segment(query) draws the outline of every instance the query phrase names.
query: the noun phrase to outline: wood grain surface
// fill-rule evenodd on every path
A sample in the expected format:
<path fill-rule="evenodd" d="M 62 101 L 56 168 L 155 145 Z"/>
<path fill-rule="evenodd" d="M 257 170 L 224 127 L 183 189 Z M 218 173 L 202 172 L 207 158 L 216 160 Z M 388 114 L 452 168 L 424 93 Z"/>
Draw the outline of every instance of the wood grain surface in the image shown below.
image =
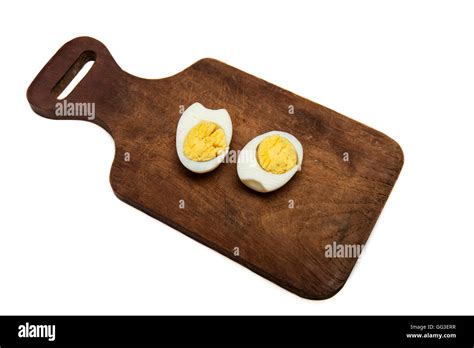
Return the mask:
<path fill-rule="evenodd" d="M 358 257 L 326 257 L 327 245 L 361 245 L 365 244 L 402 168 L 403 153 L 399 145 L 386 135 L 331 110 L 214 59 L 202 59 L 174 76 L 152 80 L 135 77 L 123 71 L 116 63 L 104 45 L 93 38 L 79 37 L 65 44 L 50 60 L 30 85 L 27 96 L 32 109 L 41 116 L 53 119 L 79 119 L 98 124 L 109 132 L 115 141 L 116 151 L 110 174 L 110 183 L 115 193 L 120 199 L 167 224 L 292 292 L 309 299 L 323 299 L 333 296 L 345 283 Z M 288 184 L 275 192 L 264 194 L 251 191 L 238 180 L 235 163 L 225 163 L 208 174 L 194 174 L 183 167 L 176 154 L 175 135 L 181 105 L 187 107 L 197 101 L 212 109 L 227 108 L 233 123 L 232 150 L 238 150 L 257 135 L 272 130 L 288 131 L 301 141 L 304 151 L 302 169 Z M 90 120 L 82 116 L 55 116 L 57 97 L 86 62 L 95 61 L 90 71 L 66 99 L 71 103 L 95 103 L 96 119 Z M 294 106 L 294 115 L 289 112 L 289 105 Z M 185 202 L 185 209 L 180 209 L 180 200 Z"/>

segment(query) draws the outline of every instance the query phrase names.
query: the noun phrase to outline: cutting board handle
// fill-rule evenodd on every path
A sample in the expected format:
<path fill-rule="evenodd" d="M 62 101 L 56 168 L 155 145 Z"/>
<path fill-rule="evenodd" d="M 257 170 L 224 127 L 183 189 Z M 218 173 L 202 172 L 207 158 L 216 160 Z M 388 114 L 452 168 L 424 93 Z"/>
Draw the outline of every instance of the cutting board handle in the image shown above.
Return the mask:
<path fill-rule="evenodd" d="M 86 63 L 90 61 L 94 61 L 92 67 L 84 77 L 65 99 L 69 102 L 74 103 L 93 103 L 100 98 L 103 92 L 102 85 L 106 85 L 111 81 L 106 81 L 108 76 L 123 73 L 105 46 L 99 41 L 90 37 L 78 37 L 64 44 L 42 69 L 30 85 L 27 91 L 27 98 L 32 109 L 38 114 L 46 118 L 59 119 L 64 119 L 63 115 L 59 115 L 58 110 L 59 102 L 58 97 L 64 89 L 73 79 Z M 82 115 L 68 115 L 70 119 L 83 119 L 100 123 L 100 119 L 89 117 Z"/>

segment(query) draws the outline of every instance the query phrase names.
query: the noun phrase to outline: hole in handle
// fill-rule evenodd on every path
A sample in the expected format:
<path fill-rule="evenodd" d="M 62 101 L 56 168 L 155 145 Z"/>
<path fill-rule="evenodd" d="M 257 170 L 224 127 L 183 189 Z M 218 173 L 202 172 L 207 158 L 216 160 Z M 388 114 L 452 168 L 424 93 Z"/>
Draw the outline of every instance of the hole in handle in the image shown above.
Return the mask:
<path fill-rule="evenodd" d="M 84 51 L 66 72 L 60 80 L 56 84 L 53 88 L 51 92 L 56 99 L 61 100 L 67 97 L 87 74 L 92 67 L 94 63 L 96 58 L 96 54 L 92 51 Z"/>

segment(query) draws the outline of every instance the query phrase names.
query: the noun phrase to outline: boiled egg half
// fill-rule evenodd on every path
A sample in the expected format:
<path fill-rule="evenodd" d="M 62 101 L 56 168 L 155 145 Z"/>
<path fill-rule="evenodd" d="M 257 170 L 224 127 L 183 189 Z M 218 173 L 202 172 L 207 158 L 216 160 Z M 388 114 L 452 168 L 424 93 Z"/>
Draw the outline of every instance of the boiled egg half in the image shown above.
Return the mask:
<path fill-rule="evenodd" d="M 229 148 L 232 137 L 232 123 L 228 112 L 224 109 L 213 110 L 205 107 L 199 103 L 194 103 L 185 110 L 181 116 L 178 123 L 176 133 L 176 148 L 178 156 L 182 164 L 188 169 L 196 173 L 205 173 L 213 170 L 219 166 L 224 160 Z"/>
<path fill-rule="evenodd" d="M 270 131 L 256 137 L 246 144 L 244 148 L 240 151 L 237 162 L 237 172 L 240 180 L 248 187 L 259 192 L 270 192 L 278 189 L 285 185 L 301 168 L 303 157 L 303 149 L 301 143 L 292 135 L 288 133 L 279 131 Z"/>

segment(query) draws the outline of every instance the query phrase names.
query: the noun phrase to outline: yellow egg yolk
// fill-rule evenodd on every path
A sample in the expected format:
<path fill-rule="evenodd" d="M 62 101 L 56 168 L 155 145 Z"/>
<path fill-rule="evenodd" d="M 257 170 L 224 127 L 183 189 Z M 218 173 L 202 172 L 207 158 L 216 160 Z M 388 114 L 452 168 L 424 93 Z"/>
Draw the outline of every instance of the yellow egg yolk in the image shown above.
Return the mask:
<path fill-rule="evenodd" d="M 257 158 L 258 162 L 263 169 L 274 174 L 281 174 L 285 173 L 295 166 L 297 162 L 297 153 L 292 143 L 288 139 L 277 134 L 266 137 L 260 144 L 257 149 Z"/>
<path fill-rule="evenodd" d="M 227 146 L 224 131 L 215 123 L 207 121 L 202 121 L 190 130 L 185 139 L 184 144 L 184 152 L 185 156 L 192 160 L 200 162 L 211 160 L 216 157 L 225 150 L 226 146 Z"/>

